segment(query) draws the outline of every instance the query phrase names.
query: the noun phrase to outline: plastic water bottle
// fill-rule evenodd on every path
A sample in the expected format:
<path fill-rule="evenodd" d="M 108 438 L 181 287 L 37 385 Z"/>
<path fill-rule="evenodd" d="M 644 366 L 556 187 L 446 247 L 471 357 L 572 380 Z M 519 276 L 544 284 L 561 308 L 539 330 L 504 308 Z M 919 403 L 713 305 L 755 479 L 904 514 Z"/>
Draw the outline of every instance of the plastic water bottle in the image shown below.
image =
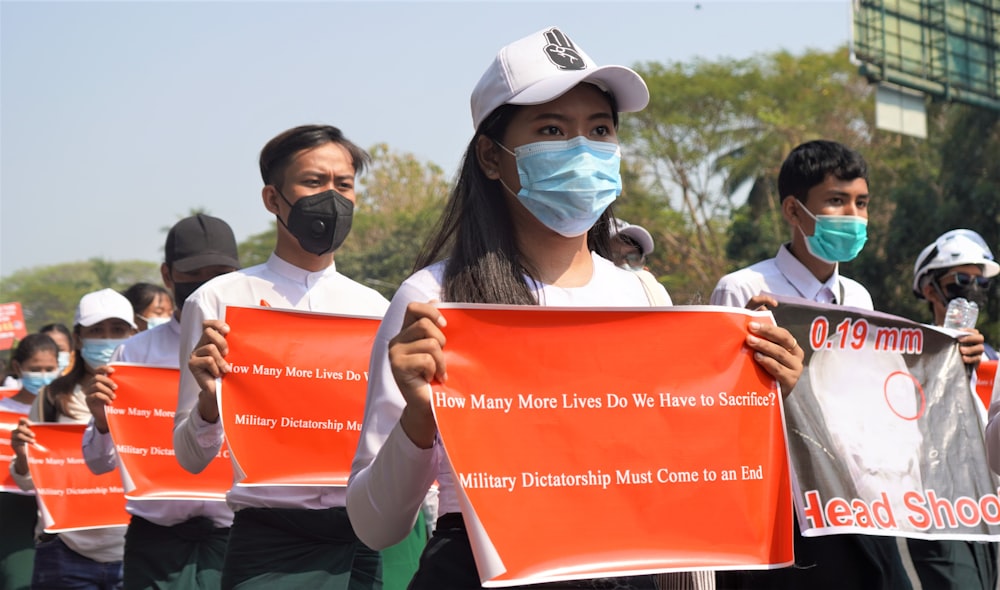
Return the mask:
<path fill-rule="evenodd" d="M 944 323 L 944 327 L 952 329 L 971 328 L 975 328 L 978 317 L 979 309 L 977 303 L 968 301 L 964 298 L 957 298 L 950 301 L 947 307 Z"/>

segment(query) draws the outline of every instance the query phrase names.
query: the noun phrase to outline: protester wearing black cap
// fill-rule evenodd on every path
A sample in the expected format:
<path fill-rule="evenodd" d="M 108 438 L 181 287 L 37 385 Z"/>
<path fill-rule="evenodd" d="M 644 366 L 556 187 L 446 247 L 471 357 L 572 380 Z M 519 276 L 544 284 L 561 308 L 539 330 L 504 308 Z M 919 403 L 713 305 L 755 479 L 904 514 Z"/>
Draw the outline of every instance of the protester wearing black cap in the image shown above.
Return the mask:
<path fill-rule="evenodd" d="M 126 533 L 124 555 L 124 585 L 130 589 L 194 590 L 219 588 L 222 564 L 233 513 L 224 502 L 189 500 L 130 500 L 125 507 L 132 517 Z M 161 273 L 164 284 L 174 292 L 177 305 L 171 321 L 140 333 L 128 340 L 114 352 L 111 361 L 173 367 L 179 366 L 180 322 L 183 304 L 188 295 L 208 280 L 239 269 L 236 239 L 228 224 L 221 219 L 201 214 L 180 220 L 168 233 Z M 105 407 L 115 400 L 113 367 L 100 367 L 92 386 L 86 390 L 87 404 L 94 416 L 84 435 L 83 448 L 85 460 L 94 473 L 107 473 L 119 464 L 114 444 L 108 432 Z M 168 408 L 172 400 L 164 400 Z"/>

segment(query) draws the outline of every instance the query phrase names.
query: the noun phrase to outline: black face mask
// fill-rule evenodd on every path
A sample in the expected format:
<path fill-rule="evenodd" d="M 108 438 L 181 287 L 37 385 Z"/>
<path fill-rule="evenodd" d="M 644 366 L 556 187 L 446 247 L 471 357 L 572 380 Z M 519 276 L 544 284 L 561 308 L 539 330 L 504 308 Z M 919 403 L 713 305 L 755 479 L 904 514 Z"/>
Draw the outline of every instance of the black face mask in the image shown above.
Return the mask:
<path fill-rule="evenodd" d="M 192 293 L 208 281 L 192 282 L 175 282 L 173 284 L 175 302 L 179 310 L 182 309 L 185 301 Z"/>
<path fill-rule="evenodd" d="M 962 286 L 953 283 L 949 284 L 944 287 L 946 301 L 949 302 L 954 299 L 959 298 L 964 298 L 970 302 L 974 302 L 981 307 L 985 306 L 986 296 L 986 291 L 974 282 L 969 285 Z"/>
<path fill-rule="evenodd" d="M 343 243 L 351 229 L 353 213 L 353 203 L 348 199 L 334 190 L 330 190 L 317 194 L 301 198 L 293 206 L 281 192 L 276 191 L 291 207 L 287 224 L 277 215 L 279 221 L 296 238 L 303 249 L 311 254 L 320 255 L 336 250 Z"/>

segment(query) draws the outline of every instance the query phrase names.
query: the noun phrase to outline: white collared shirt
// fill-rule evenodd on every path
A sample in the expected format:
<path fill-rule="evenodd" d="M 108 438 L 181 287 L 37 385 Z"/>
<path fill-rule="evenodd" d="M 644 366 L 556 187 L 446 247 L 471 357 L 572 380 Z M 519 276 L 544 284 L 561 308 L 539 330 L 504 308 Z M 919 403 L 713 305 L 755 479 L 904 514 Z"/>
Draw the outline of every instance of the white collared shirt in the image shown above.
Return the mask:
<path fill-rule="evenodd" d="M 786 244 L 780 247 L 775 258 L 765 260 L 727 275 L 720 279 L 711 295 L 710 304 L 743 308 L 753 296 L 766 292 L 778 295 L 796 297 L 815 302 L 837 304 L 870 310 L 874 309 L 872 298 L 866 288 L 856 281 L 839 275 L 839 264 L 827 281 L 821 282 L 793 255 Z"/>
<path fill-rule="evenodd" d="M 206 423 L 196 409 L 200 388 L 190 371 L 186 370 L 187 360 L 201 336 L 203 321 L 213 319 L 223 319 L 226 306 L 259 306 L 349 315 L 382 316 L 388 307 L 388 301 L 376 291 L 358 283 L 337 272 L 334 265 L 320 271 L 312 272 L 295 266 L 272 254 L 266 263 L 216 277 L 194 292 L 185 302 L 180 335 L 180 357 L 182 365 L 174 432 L 174 446 L 177 460 L 190 471 L 199 472 L 219 453 L 223 437 L 222 422 Z M 245 507 L 320 509 L 345 506 L 345 488 L 329 486 L 278 486 L 240 487 L 234 485 L 227 496 L 228 504 L 235 510 Z"/>

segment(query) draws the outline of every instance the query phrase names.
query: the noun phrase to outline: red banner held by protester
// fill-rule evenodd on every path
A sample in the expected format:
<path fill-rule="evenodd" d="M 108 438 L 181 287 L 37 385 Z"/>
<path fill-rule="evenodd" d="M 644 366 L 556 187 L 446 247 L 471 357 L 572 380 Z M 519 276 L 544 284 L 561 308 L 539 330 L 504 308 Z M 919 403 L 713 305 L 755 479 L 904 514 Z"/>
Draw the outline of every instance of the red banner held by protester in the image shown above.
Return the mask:
<path fill-rule="evenodd" d="M 238 485 L 346 485 L 360 433 L 368 378 L 368 360 L 380 318 L 340 316 L 266 308 L 227 307 L 225 322 L 229 325 L 227 361 L 232 369 L 219 383 L 219 407 L 227 440 L 237 466 L 244 476 Z"/>
<path fill-rule="evenodd" d="M 749 320 L 773 322 L 767 313 L 704 307 L 650 311 L 441 305 L 447 322 L 448 382 L 431 386 L 440 435 L 468 503 L 463 511 L 484 585 L 495 586 L 691 569 L 757 569 L 786 566 L 793 561 L 791 496 L 778 386 L 754 361 L 744 344 Z"/>
<path fill-rule="evenodd" d="M 11 446 L 11 432 L 18 426 L 20 419 L 25 415 L 7 411 L 0 411 L 0 467 L 3 471 L 0 474 L 0 492 L 24 493 L 13 479 L 9 470 L 9 464 L 13 460 L 15 455 Z"/>
<path fill-rule="evenodd" d="M 85 424 L 34 423 L 31 427 L 35 435 L 35 444 L 27 446 L 28 467 L 34 483 L 39 506 L 46 531 L 52 533 L 83 529 L 102 528 L 127 525 L 130 517 L 125 510 L 124 490 L 121 484 L 121 475 L 117 469 L 101 475 L 94 475 L 85 464 L 82 454 L 82 440 Z"/>
<path fill-rule="evenodd" d="M 124 473 L 126 496 L 133 499 L 172 499 L 223 500 L 233 482 L 233 470 L 225 443 L 218 456 L 200 473 L 192 474 L 181 467 L 174 456 L 173 443 L 174 416 L 177 399 L 179 370 L 171 368 L 115 363 L 112 377 L 118 387 L 114 404 L 106 406 L 107 421 Z"/>
<path fill-rule="evenodd" d="M 980 363 L 976 370 L 976 392 L 985 407 L 989 409 L 991 403 L 998 366 L 998 360 L 988 360 Z"/>

